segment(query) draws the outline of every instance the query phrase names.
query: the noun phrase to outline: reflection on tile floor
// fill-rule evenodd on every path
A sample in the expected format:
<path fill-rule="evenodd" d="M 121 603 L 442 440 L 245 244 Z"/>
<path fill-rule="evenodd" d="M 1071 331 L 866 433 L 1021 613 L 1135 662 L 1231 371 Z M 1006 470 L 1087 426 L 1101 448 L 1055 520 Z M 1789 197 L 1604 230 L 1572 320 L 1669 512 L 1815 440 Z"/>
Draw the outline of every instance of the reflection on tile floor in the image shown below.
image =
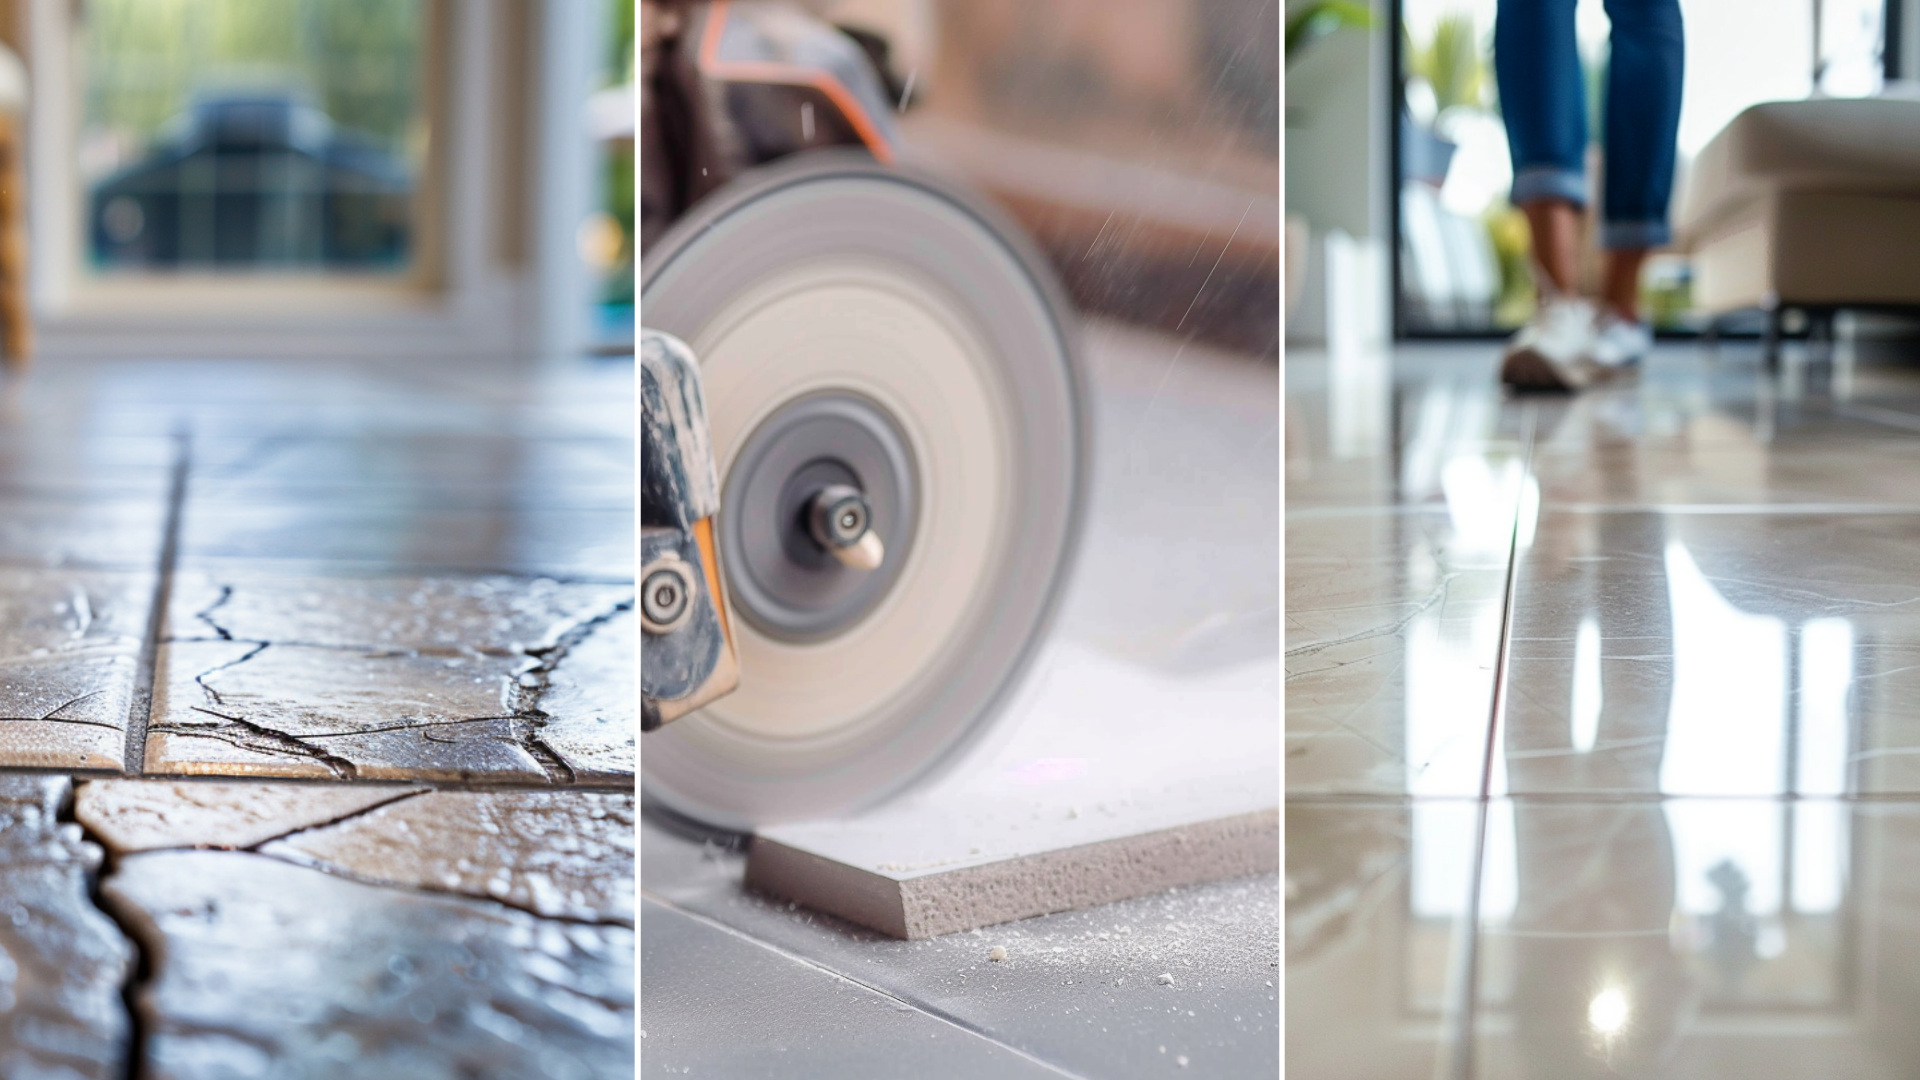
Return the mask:
<path fill-rule="evenodd" d="M 1736 349 L 1713 362 L 1691 348 L 1663 349 L 1636 380 L 1574 398 L 1501 399 L 1488 346 L 1444 346 L 1332 359 L 1294 354 L 1288 364 L 1288 1075 L 1311 1077 L 1907 1077 L 1920 1070 L 1911 952 L 1920 950 L 1914 844 L 1920 836 L 1920 518 L 1920 370 L 1906 362 L 1789 368 L 1775 383 Z"/>
<path fill-rule="evenodd" d="M 631 1070 L 635 1042 L 631 361 L 527 371 L 363 368 L 348 364 L 57 364 L 0 384 L 0 1076 L 471 1075 L 619 1076 Z"/>

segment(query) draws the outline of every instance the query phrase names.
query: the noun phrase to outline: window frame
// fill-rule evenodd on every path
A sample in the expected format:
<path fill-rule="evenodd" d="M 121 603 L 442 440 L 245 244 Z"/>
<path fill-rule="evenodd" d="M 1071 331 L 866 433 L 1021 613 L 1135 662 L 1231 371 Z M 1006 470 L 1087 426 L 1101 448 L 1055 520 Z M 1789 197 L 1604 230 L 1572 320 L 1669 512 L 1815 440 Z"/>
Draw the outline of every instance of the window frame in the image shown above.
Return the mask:
<path fill-rule="evenodd" d="M 84 201 L 76 153 L 84 92 L 77 46 L 77 5 L 70 0 L 22 0 L 15 9 L 15 33 L 35 89 L 27 109 L 29 284 L 42 353 L 51 357 L 230 356 L 460 357 L 505 360 L 539 351 L 542 318 L 529 317 L 540 296 L 552 294 L 550 258 L 541 258 L 539 191 L 553 182 L 554 165 L 543 161 L 530 134 L 553 108 L 542 84 L 543 39 L 554 20 L 530 0 L 425 0 L 421 96 L 431 135 L 419 184 L 411 265 L 397 274 L 194 272 L 139 277 L 91 274 L 86 268 Z"/>

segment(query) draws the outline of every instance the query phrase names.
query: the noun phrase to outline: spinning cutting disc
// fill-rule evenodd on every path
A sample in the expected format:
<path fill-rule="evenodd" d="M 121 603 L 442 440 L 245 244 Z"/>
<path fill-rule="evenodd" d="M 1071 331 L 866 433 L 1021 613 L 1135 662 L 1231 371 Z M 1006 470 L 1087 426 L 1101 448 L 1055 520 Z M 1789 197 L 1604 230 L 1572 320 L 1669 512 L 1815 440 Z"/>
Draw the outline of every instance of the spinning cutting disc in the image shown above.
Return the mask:
<path fill-rule="evenodd" d="M 836 153 L 804 155 L 728 187 L 675 226 L 643 259 L 641 321 L 686 340 L 699 359 L 723 497 L 716 525 L 743 679 L 737 692 L 647 737 L 641 756 L 647 797 L 710 824 L 736 828 L 849 812 L 885 799 L 947 767 L 986 736 L 1053 610 L 1082 516 L 1087 432 L 1067 310 L 1049 273 L 995 214 L 925 177 Z M 806 500 L 831 484 L 862 491 L 885 556 L 878 568 L 860 570 L 828 558 L 804 533 Z"/>

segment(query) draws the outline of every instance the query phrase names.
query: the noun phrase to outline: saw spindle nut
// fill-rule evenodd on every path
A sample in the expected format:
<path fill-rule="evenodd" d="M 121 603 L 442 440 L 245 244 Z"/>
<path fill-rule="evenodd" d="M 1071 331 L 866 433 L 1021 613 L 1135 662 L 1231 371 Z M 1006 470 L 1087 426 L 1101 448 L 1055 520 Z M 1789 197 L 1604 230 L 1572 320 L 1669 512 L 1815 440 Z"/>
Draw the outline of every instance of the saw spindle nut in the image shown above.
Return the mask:
<path fill-rule="evenodd" d="M 658 559 L 646 568 L 642 576 L 641 601 L 643 629 L 649 634 L 660 635 L 671 633 L 685 623 L 692 611 L 696 586 L 690 567 L 676 555 Z"/>
<path fill-rule="evenodd" d="M 836 483 L 823 489 L 811 501 L 808 518 L 809 530 L 817 543 L 844 565 L 859 570 L 872 570 L 880 566 L 884 558 L 884 546 L 871 527 L 871 509 L 865 496 L 858 488 Z"/>

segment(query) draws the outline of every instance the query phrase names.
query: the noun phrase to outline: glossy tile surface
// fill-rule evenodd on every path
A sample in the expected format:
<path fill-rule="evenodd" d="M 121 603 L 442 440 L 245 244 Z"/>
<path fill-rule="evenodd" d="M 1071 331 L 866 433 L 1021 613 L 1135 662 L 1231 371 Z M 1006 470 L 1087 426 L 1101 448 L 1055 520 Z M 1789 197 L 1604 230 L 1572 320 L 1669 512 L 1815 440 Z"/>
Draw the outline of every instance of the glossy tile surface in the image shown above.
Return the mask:
<path fill-rule="evenodd" d="M 1488 1078 L 1649 1076 L 1711 1079 L 1756 1077 L 1890 1078 L 1913 1075 L 1920 1047 L 1912 1019 L 1920 1005 L 1920 929 L 1916 929 L 1916 855 L 1920 855 L 1920 804 L 1891 801 L 1678 800 L 1495 802 L 1479 915 L 1479 974 L 1473 1075 Z"/>
<path fill-rule="evenodd" d="M 1637 377 L 1572 398 L 1504 398 L 1493 384 L 1493 346 L 1402 347 L 1389 357 L 1290 357 L 1288 475 L 1288 821 L 1289 1075 L 1316 1077 L 1899 1077 L 1920 1070 L 1907 954 L 1920 949 L 1914 842 L 1920 832 L 1920 366 L 1891 352 L 1827 367 L 1792 356 L 1780 378 L 1762 377 L 1751 349 L 1662 348 Z M 1451 943 L 1442 961 L 1409 945 L 1442 937 Z M 1423 993 L 1443 1004 L 1424 1014 L 1407 1006 Z"/>

